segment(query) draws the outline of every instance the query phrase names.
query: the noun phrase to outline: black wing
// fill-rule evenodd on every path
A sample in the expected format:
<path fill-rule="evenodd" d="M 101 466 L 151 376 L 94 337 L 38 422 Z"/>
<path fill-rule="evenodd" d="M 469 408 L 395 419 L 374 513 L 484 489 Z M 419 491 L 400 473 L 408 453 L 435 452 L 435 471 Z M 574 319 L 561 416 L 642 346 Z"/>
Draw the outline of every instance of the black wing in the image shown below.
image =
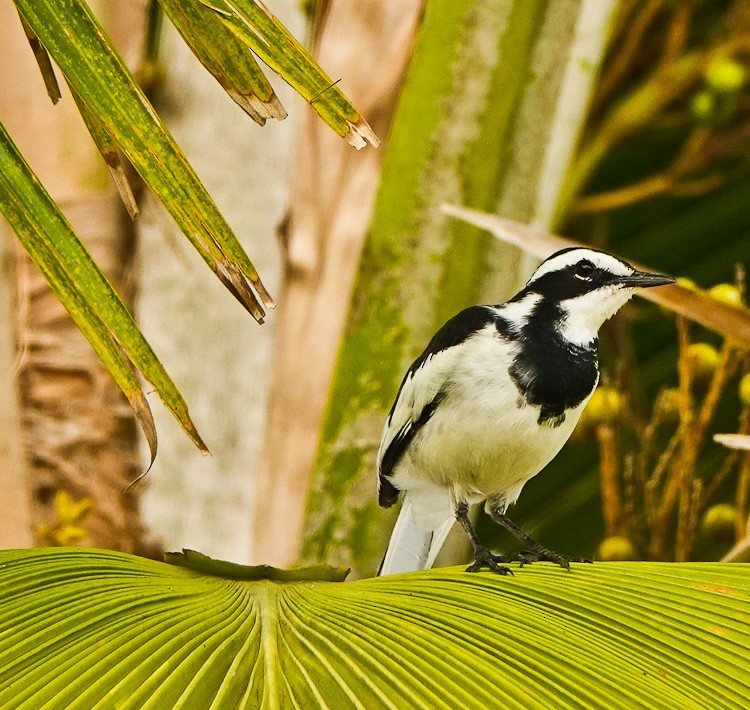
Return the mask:
<path fill-rule="evenodd" d="M 430 419 L 445 396 L 448 379 L 444 362 L 437 356 L 462 343 L 469 337 L 496 319 L 490 308 L 483 306 L 473 306 L 462 311 L 448 321 L 437 331 L 424 351 L 410 366 L 403 380 L 385 425 L 378 454 L 379 502 L 381 506 L 388 507 L 396 502 L 399 492 L 388 479 L 401 457 L 416 434 Z"/>

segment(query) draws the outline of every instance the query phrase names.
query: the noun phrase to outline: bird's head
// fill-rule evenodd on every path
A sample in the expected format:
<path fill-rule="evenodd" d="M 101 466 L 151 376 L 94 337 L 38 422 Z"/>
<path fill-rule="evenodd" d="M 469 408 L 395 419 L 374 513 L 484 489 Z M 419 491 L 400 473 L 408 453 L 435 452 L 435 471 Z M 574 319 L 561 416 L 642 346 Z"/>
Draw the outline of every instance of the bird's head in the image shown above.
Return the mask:
<path fill-rule="evenodd" d="M 664 275 L 640 271 L 627 262 L 605 253 L 587 248 L 568 248 L 557 252 L 546 259 L 532 275 L 523 291 L 519 295 L 555 306 L 557 325 L 566 339 L 577 344 L 584 345 L 594 340 L 602 324 L 619 310 L 639 288 L 645 288 L 673 283 L 674 279 Z"/>

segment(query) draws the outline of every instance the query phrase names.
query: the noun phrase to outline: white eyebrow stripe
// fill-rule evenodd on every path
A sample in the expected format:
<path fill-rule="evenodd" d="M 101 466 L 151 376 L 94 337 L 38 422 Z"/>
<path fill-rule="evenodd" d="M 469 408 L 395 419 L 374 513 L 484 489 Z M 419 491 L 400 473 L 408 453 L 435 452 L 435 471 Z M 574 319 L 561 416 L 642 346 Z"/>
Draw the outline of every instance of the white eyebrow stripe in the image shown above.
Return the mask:
<path fill-rule="evenodd" d="M 543 262 L 530 278 L 527 285 L 532 283 L 540 277 L 552 272 L 562 270 L 579 262 L 585 258 L 597 267 L 617 275 L 626 275 L 632 273 L 632 269 L 615 257 L 597 251 L 581 248 L 550 258 Z"/>

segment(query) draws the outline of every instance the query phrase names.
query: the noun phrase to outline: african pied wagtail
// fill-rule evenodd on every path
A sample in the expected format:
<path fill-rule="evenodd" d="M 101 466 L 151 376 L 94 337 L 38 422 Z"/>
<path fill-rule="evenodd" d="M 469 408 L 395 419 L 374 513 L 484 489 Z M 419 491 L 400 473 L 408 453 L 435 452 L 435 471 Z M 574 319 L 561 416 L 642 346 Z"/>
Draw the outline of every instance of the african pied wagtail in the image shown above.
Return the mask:
<path fill-rule="evenodd" d="M 506 509 L 517 500 L 525 483 L 542 469 L 564 446 L 598 382 L 597 337 L 600 326 L 628 301 L 637 289 L 673 283 L 667 276 L 638 271 L 627 262 L 588 248 L 570 248 L 557 252 L 542 263 L 522 290 L 506 304 L 469 307 L 443 325 L 406 373 L 386 423 L 377 456 L 380 506 L 391 507 L 403 491 L 403 504 L 379 573 L 385 575 L 430 568 L 455 520 L 459 521 L 471 539 L 475 560 L 467 572 L 487 568 L 507 575 L 506 558 L 492 553 L 479 542 L 468 516 L 469 506 L 484 501 L 486 513 L 520 539 L 527 549 L 514 558 L 522 562 L 551 561 L 568 568 L 571 558 L 551 552 L 533 540 L 506 516 Z"/>

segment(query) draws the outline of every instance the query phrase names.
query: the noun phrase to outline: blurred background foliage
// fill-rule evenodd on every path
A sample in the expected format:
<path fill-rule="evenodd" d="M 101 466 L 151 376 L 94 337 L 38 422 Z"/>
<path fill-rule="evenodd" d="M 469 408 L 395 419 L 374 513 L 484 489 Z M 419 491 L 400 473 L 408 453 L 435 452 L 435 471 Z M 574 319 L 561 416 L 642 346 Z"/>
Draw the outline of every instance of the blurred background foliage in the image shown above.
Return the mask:
<path fill-rule="evenodd" d="M 151 503 L 154 533 L 179 547 L 186 529 L 206 528 L 210 553 L 286 565 L 298 559 L 353 564 L 361 576 L 374 571 L 392 518 L 376 508 L 373 462 L 380 429 L 404 368 L 448 316 L 469 302 L 499 302 L 515 291 L 535 265 L 533 257 L 496 242 L 479 230 L 438 216 L 441 201 L 456 201 L 566 235 L 712 289 L 744 306 L 750 218 L 750 2 L 746 0 L 473 0 L 467 3 L 377 0 L 366 4 L 321 0 L 284 9 L 306 14 L 310 49 L 326 70 L 288 63 L 295 88 L 339 132 L 337 136 L 310 110 L 299 118 L 295 145 L 286 137 L 258 170 L 242 159 L 253 139 L 249 133 L 220 140 L 239 162 L 219 170 L 261 197 L 248 208 L 239 185 L 240 210 L 279 226 L 280 247 L 270 246 L 280 277 L 278 314 L 257 338 L 265 355 L 246 368 L 252 343 L 231 339 L 245 328 L 230 324 L 220 337 L 196 338 L 195 297 L 198 288 L 174 243 L 134 277 L 134 241 L 154 232 L 173 238 L 146 200 L 151 221 L 115 255 L 132 289 L 148 292 L 151 280 L 168 271 L 181 294 L 176 313 L 159 321 L 142 312 L 157 338 L 184 329 L 174 360 L 188 373 L 186 400 L 214 391 L 202 419 L 214 427 L 216 461 L 225 462 L 222 446 L 235 454 L 231 485 L 167 444 L 174 477 Z M 719 337 L 637 300 L 601 334 L 603 391 L 574 439 L 546 471 L 528 484 L 513 514 L 533 535 L 568 553 L 609 557 L 718 559 L 746 533 L 748 455 L 732 454 L 710 441 L 712 433 L 742 431 L 749 418 L 737 390 L 748 361 Z M 75 408 L 55 391 L 62 454 L 42 463 L 63 472 L 34 483 L 36 514 L 17 518 L 46 545 L 78 540 L 115 547 L 127 527 L 135 538 L 146 537 L 137 505 L 128 498 L 128 521 L 104 534 L 91 532 L 115 517 L 108 500 L 137 469 L 135 436 L 128 431 L 129 460 L 101 492 L 90 484 L 101 466 L 86 454 L 67 467 L 59 464 L 75 446 L 61 434 Z M 163 2 L 164 11 L 229 94 L 257 123 L 286 115 L 272 86 L 241 53 L 264 51 L 223 5 Z M 131 62 L 161 112 L 177 95 L 193 110 L 181 87 L 168 92 L 170 64 L 159 57 L 160 5 L 139 4 L 139 57 Z M 240 373 L 235 380 L 194 375 L 209 346 L 219 339 Z M 19 354 L 20 420 L 30 427 L 37 420 L 21 369 L 27 343 L 49 342 L 8 328 Z M 283 49 L 298 47 L 255 2 L 239 3 Z M 201 525 L 190 524 L 184 512 L 194 490 L 207 501 Z M 289 205 L 285 214 L 273 212 L 262 189 L 271 182 Z M 479 532 L 501 550 L 513 544 L 484 519 Z M 224 408 L 241 377 L 256 384 L 249 397 Z M 26 458 L 33 463 L 49 430 L 42 427 L 26 444 Z M 222 521 L 249 540 L 229 554 Z M 383 150 L 355 153 L 347 143 L 378 142 L 365 118 L 384 142 Z M 17 0 L 43 36 L 39 4 Z M 212 46 L 199 31 L 203 18 L 222 40 Z M 252 249 L 268 248 L 270 227 L 253 238 Z M 55 145 L 60 154 L 81 140 L 78 134 Z M 273 155 L 293 166 L 287 173 L 275 170 Z M 19 286 L 15 306 L 25 314 L 25 295 Z M 179 194 L 167 206 L 191 210 Z M 194 130 L 194 143 L 205 145 L 203 126 Z M 659 484 L 648 483 L 655 467 L 661 470 Z M 208 311 L 229 314 L 225 301 Z M 135 541 L 124 549 L 156 549 Z M 253 437 L 250 455 L 238 442 Z M 128 427 L 120 405 L 117 426 Z M 102 418 L 93 412 L 80 429 Z M 90 168 L 80 182 L 90 189 Z"/>
<path fill-rule="evenodd" d="M 427 220 L 422 212 L 443 198 L 550 229 L 666 272 L 685 276 L 706 289 L 723 282 L 738 306 L 744 297 L 743 260 L 747 259 L 748 109 L 748 52 L 750 9 L 747 2 L 674 2 L 624 1 L 613 6 L 604 56 L 589 55 L 587 66 L 597 75 L 573 155 L 557 154 L 557 173 L 564 177 L 558 191 L 552 176 L 534 172 L 535 158 L 554 144 L 560 111 L 537 105 L 535 120 L 553 126 L 540 141 L 523 109 L 536 77 L 544 75 L 549 95 L 561 90 L 554 73 L 535 63 L 549 40 L 573 55 L 582 40 L 560 11 L 551 40 L 544 35 L 556 4 L 533 3 L 537 18 L 528 45 L 519 8 L 514 5 L 498 47 L 499 57 L 485 103 L 478 102 L 484 135 L 504 138 L 481 142 L 481 170 L 461 171 L 474 157 L 472 139 L 443 151 L 442 134 L 405 109 L 418 96 L 427 108 L 437 95 L 448 115 L 463 104 L 462 120 L 471 114 L 459 89 L 432 85 L 433 94 L 413 78 L 432 61 L 432 76 L 445 74 L 428 50 L 439 33 L 430 22 L 439 12 L 429 7 L 392 131 L 384 173 L 328 405 L 307 511 L 303 560 L 312 562 L 332 557 L 365 575 L 372 572 L 387 537 L 369 492 L 378 431 L 405 367 L 450 312 L 474 301 L 499 302 L 518 288 L 534 265 L 511 248 L 491 255 L 493 247 L 474 232 L 457 230 L 436 218 L 422 237 L 405 247 Z M 710 442 L 711 433 L 741 428 L 737 378 L 746 368 L 741 356 L 717 336 L 677 320 L 684 342 L 679 354 L 675 318 L 637 300 L 622 315 L 607 325 L 601 339 L 603 381 L 621 402 L 615 423 L 585 427 L 543 473 L 528 483 L 512 515 L 538 539 L 555 541 L 555 547 L 594 558 L 717 559 L 744 533 L 745 520 L 733 524 L 733 535 L 714 534 L 701 516 L 717 502 L 744 508 L 739 457 Z M 677 386 L 682 381 L 679 408 L 671 430 L 652 418 L 653 402 L 665 402 L 659 391 Z M 715 377 L 696 378 L 688 356 L 691 338 L 714 363 Z M 516 545 L 480 514 L 480 533 L 502 552 Z M 400 181 L 415 164 L 433 181 L 424 185 Z M 459 31 L 450 41 L 459 63 L 468 37 Z M 460 561 L 467 555 L 461 541 L 442 561 Z M 513 43 L 515 65 L 509 68 L 502 41 Z M 651 423 L 651 453 L 637 457 Z M 537 193 L 539 180 L 547 187 L 548 213 Z M 434 139 L 424 160 L 419 144 Z M 512 94 L 510 117 L 501 111 Z M 571 14 L 592 9 L 566 5 Z M 486 164 L 501 166 L 488 176 Z M 509 86 L 508 72 L 520 83 Z"/>
<path fill-rule="evenodd" d="M 570 180 L 580 185 L 559 218 L 558 229 L 567 235 L 670 273 L 684 276 L 705 289 L 721 283 L 736 284 L 737 266 L 748 268 L 750 234 L 750 5 L 745 2 L 622 2 Z M 580 432 L 544 472 L 528 483 L 514 513 L 519 522 L 560 547 L 594 557 L 606 531 L 598 478 L 600 449 L 590 432 Z M 645 423 L 662 388 L 678 386 L 678 338 L 674 318 L 639 300 L 624 314 L 605 327 L 601 341 L 603 379 L 627 398 L 629 414 L 618 419 L 621 430 L 630 417 Z M 712 431 L 737 431 L 741 407 L 736 374 L 724 387 Z M 740 532 L 710 534 L 695 521 L 697 537 L 692 559 L 717 559 L 727 552 Z M 696 476 L 707 481 L 719 472 L 727 451 L 710 441 L 703 449 Z M 735 505 L 737 464 L 709 502 Z M 694 327 L 692 337 L 721 350 L 719 337 Z M 702 403 L 709 386 L 705 380 L 695 388 L 696 407 Z M 648 557 L 649 550 L 637 546 L 628 553 L 639 559 Z M 628 444 L 629 452 L 638 451 L 644 440 L 636 438 Z M 495 529 L 484 521 L 483 530 L 490 536 Z M 673 558 L 673 543 L 661 555 Z M 648 502 L 640 498 L 634 505 L 643 509 Z"/>

